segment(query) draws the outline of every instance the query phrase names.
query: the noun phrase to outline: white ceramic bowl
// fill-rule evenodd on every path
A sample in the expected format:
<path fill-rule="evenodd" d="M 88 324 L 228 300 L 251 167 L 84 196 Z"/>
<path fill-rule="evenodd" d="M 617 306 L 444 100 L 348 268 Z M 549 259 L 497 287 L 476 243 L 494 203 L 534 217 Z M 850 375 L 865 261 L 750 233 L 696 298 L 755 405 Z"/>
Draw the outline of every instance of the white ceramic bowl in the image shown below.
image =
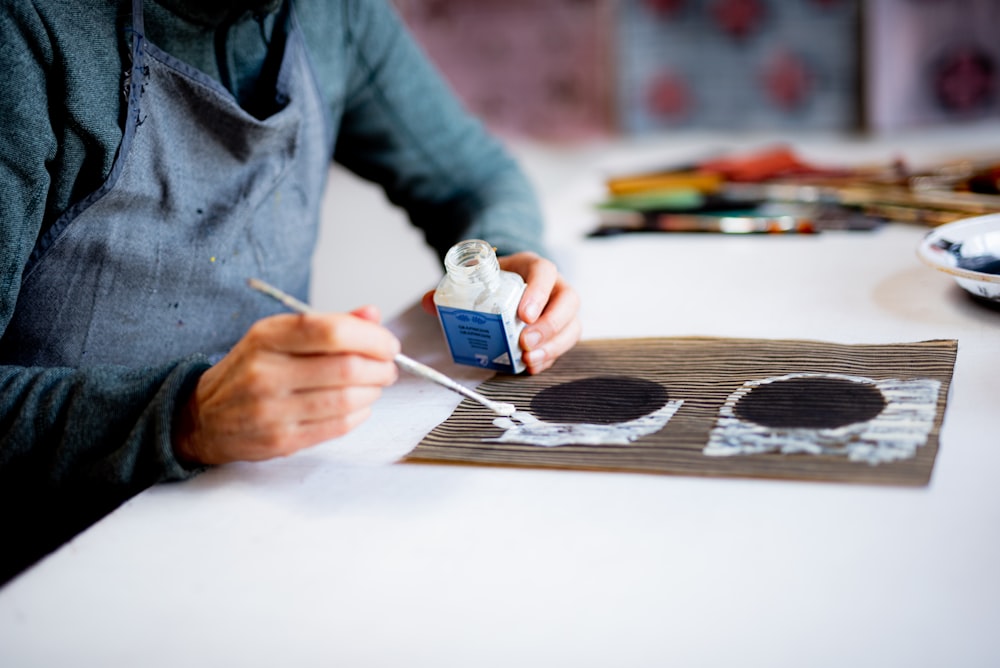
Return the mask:
<path fill-rule="evenodd" d="M 961 287 L 976 297 L 1000 304 L 1000 213 L 959 220 L 937 227 L 923 239 L 918 248 L 918 256 L 930 266 L 953 276 Z"/>

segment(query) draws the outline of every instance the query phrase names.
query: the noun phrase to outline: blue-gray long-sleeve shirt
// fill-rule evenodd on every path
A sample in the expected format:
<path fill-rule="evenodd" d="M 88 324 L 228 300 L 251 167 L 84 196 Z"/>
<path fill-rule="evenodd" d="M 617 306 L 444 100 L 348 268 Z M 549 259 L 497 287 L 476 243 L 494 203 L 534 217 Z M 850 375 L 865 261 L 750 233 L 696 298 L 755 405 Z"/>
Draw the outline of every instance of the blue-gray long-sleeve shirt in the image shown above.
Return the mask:
<path fill-rule="evenodd" d="M 541 249 L 540 213 L 527 181 L 499 144 L 456 101 L 403 28 L 392 7 L 381 0 L 293 0 L 321 93 L 338 130 L 333 160 L 383 187 L 389 200 L 405 209 L 439 255 L 460 238 L 485 238 L 503 253 Z M 6 545 L 18 545 L 0 556 L 0 581 L 136 492 L 158 481 L 182 479 L 193 473 L 176 460 L 170 443 L 174 408 L 186 399 L 208 362 L 197 353 L 160 367 L 27 368 L 0 366 L 0 530 Z M 125 101 L 121 93 L 128 64 L 130 0 L 3 0 L 0 34 L 0 335 L 16 307 L 23 269 L 41 233 L 75 202 L 97 189 L 109 173 L 123 133 Z M 234 4 L 187 0 L 146 0 L 144 15 L 148 40 L 222 82 L 245 107 L 252 107 L 275 21 L 272 9 L 241 12 L 211 9 Z"/>

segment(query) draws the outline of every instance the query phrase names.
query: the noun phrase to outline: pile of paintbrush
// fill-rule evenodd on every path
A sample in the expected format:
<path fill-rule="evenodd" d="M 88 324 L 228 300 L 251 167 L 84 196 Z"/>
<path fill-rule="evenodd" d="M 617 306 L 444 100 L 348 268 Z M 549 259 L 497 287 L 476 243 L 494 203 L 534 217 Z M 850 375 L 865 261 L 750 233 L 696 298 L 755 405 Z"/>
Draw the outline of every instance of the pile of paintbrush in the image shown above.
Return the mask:
<path fill-rule="evenodd" d="M 781 146 L 742 155 L 718 157 L 679 167 L 614 177 L 607 180 L 608 197 L 597 206 L 598 227 L 590 236 L 603 236 L 627 232 L 811 233 L 829 229 L 870 230 L 889 220 L 935 226 L 970 216 L 1000 212 L 1000 167 L 995 161 L 952 160 L 928 170 L 910 170 L 899 160 L 883 165 L 843 168 L 816 167 L 800 159 L 791 149 Z"/>

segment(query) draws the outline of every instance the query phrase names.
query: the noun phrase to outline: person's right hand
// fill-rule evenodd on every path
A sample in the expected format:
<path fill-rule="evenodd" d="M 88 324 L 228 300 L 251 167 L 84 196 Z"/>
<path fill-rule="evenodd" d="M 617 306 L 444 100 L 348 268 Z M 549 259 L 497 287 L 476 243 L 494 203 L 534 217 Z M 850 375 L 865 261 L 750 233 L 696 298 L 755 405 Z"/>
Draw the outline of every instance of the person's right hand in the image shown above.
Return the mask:
<path fill-rule="evenodd" d="M 347 433 L 370 415 L 372 403 L 380 396 L 382 387 L 392 384 L 398 376 L 393 358 L 401 346 L 393 334 L 378 324 L 379 316 L 375 307 L 364 307 L 349 314 L 282 314 L 259 320 L 220 362 L 203 374 L 186 405 L 179 410 L 174 422 L 174 449 L 181 461 L 203 464 L 261 460 L 289 454 Z"/>

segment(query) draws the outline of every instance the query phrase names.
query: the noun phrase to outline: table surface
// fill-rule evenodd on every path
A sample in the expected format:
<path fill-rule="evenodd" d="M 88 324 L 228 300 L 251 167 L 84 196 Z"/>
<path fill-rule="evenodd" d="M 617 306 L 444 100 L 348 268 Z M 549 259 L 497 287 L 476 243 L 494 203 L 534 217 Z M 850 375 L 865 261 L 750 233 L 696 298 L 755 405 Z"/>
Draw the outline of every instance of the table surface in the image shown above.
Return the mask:
<path fill-rule="evenodd" d="M 530 171 L 548 160 L 568 176 L 558 189 L 542 182 L 557 255 L 582 296 L 586 338 L 695 335 L 816 339 L 854 344 L 957 338 L 959 351 L 933 479 L 927 488 L 888 488 L 857 485 L 397 463 L 425 434 L 449 415 L 459 397 L 408 376 L 386 391 L 371 420 L 351 434 L 285 460 L 218 467 L 189 482 L 150 488 L 0 591 L 0 665 L 611 666 L 690 665 L 845 666 L 1000 665 L 1000 400 L 1000 313 L 972 302 L 949 278 L 920 264 L 914 251 L 925 229 L 892 225 L 875 232 L 790 236 L 635 235 L 586 241 L 586 204 L 599 194 L 604 171 L 651 157 L 653 148 L 619 143 L 580 151 L 529 149 Z M 448 362 L 436 323 L 414 307 L 392 322 L 408 353 L 474 386 L 486 375 Z M 865 146 L 851 155 L 875 155 L 886 148 Z"/>

